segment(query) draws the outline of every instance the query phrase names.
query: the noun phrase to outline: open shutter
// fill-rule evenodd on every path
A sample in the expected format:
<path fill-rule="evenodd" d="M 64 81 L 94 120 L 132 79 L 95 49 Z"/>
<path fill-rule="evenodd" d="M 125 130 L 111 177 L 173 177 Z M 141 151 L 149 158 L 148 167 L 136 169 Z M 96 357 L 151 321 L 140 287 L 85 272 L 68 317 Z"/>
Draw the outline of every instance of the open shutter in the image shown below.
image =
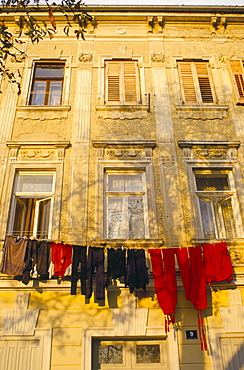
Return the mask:
<path fill-rule="evenodd" d="M 138 103 L 139 99 L 137 91 L 137 74 L 136 76 L 137 69 L 136 62 L 130 61 L 125 61 L 124 63 L 123 61 L 124 69 L 124 102 L 125 104 L 132 103 Z"/>
<path fill-rule="evenodd" d="M 107 64 L 107 101 L 110 102 L 120 103 L 120 62 L 118 61 L 108 61 Z"/>
<path fill-rule="evenodd" d="M 191 62 L 180 62 L 179 65 L 179 69 L 181 80 L 183 92 L 183 102 L 186 104 L 197 104 L 197 100 L 193 76 Z"/>
<path fill-rule="evenodd" d="M 240 104 L 244 104 L 244 74 L 242 62 L 239 60 L 230 60 L 230 63 L 231 71 L 233 75 L 233 80 L 236 88 L 236 92 L 238 97 L 238 101 Z"/>
<path fill-rule="evenodd" d="M 203 62 L 196 62 L 195 65 L 197 73 L 200 91 L 201 93 L 202 102 L 205 103 L 214 103 L 213 96 L 210 81 L 208 72 L 207 63 Z"/>

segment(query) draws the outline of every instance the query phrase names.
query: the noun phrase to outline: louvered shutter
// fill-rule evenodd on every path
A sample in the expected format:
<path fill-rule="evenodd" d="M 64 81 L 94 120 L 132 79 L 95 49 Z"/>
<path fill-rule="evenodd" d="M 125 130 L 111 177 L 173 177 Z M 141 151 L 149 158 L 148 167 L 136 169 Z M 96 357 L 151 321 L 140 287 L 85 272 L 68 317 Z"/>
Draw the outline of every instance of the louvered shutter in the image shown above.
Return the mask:
<path fill-rule="evenodd" d="M 118 61 L 110 61 L 108 62 L 107 63 L 107 99 L 105 99 L 109 102 L 115 102 L 120 103 L 120 62 Z"/>
<path fill-rule="evenodd" d="M 115 60 L 111 61 L 107 61 L 107 77 L 106 98 L 106 102 L 112 104 L 138 104 L 140 100 L 139 88 L 138 83 L 138 72 L 137 63 L 134 61 L 126 61 Z"/>
<path fill-rule="evenodd" d="M 242 62 L 239 60 L 230 60 L 231 71 L 233 75 L 234 82 L 236 87 L 236 90 L 238 94 L 238 99 L 239 103 L 244 103 L 244 74 Z"/>
<path fill-rule="evenodd" d="M 180 62 L 179 65 L 179 69 L 181 80 L 183 92 L 183 102 L 187 104 L 196 104 L 197 102 L 196 92 L 195 88 L 191 62 Z"/>
<path fill-rule="evenodd" d="M 197 62 L 196 61 L 195 66 L 197 73 L 199 85 L 202 101 L 204 103 L 212 103 L 214 102 L 213 99 L 212 91 L 208 72 L 207 63 L 203 62 Z"/>
<path fill-rule="evenodd" d="M 125 61 L 123 62 L 124 70 L 124 77 L 123 75 L 124 81 L 124 103 L 134 103 L 134 104 L 138 102 L 137 85 L 137 78 L 136 74 L 137 70 L 136 67 L 136 63 L 132 61 Z"/>

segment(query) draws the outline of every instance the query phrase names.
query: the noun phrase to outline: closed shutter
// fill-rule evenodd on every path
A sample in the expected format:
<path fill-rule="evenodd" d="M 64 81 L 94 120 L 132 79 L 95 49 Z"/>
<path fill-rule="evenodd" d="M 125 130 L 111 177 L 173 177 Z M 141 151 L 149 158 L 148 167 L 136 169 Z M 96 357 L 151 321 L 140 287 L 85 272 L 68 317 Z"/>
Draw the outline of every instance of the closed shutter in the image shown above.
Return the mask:
<path fill-rule="evenodd" d="M 207 63 L 203 62 L 196 62 L 195 65 L 197 73 L 200 91 L 201 93 L 202 102 L 205 103 L 213 103 L 213 97 L 210 82 L 208 72 Z"/>
<path fill-rule="evenodd" d="M 138 104 L 140 99 L 139 89 L 138 85 L 138 73 L 137 62 L 133 61 L 123 61 L 116 60 L 112 61 L 107 61 L 107 77 L 106 98 L 106 102 L 110 104 L 122 104 L 120 105 L 129 104 Z"/>
<path fill-rule="evenodd" d="M 129 62 L 126 61 L 123 63 L 124 67 L 124 102 L 127 103 L 136 103 L 138 102 L 137 91 L 137 81 L 136 70 L 136 66 L 135 62 Z"/>
<path fill-rule="evenodd" d="M 183 102 L 189 104 L 196 104 L 197 102 L 196 92 L 194 82 L 192 70 L 191 62 L 182 62 L 180 63 L 179 64 L 179 68 L 181 80 L 183 91 Z"/>
<path fill-rule="evenodd" d="M 119 103 L 120 101 L 120 62 L 118 61 L 110 61 L 112 62 L 108 62 L 107 67 L 108 71 L 107 78 L 107 86 L 108 84 L 107 91 L 107 101 L 110 102 L 115 102 Z"/>
<path fill-rule="evenodd" d="M 231 71 L 233 75 L 234 85 L 235 83 L 237 93 L 238 95 L 238 99 L 239 103 L 244 103 L 244 74 L 242 62 L 239 60 L 230 60 L 230 63 Z"/>
<path fill-rule="evenodd" d="M 197 62 L 191 61 L 186 61 L 184 62 L 179 62 L 179 69 L 181 82 L 182 86 L 183 104 L 203 104 L 214 103 L 213 93 L 212 90 L 208 71 L 207 62 L 195 61 Z"/>

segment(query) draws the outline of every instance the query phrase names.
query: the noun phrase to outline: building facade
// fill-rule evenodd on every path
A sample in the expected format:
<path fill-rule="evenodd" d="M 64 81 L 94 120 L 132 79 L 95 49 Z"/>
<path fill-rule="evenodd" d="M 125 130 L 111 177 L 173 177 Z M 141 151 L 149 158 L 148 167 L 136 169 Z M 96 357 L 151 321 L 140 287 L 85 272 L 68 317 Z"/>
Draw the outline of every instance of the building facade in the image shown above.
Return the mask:
<path fill-rule="evenodd" d="M 138 6 L 88 6 L 86 10 L 94 19 L 87 23 L 85 41 L 79 40 L 71 32 L 68 38 L 61 32 L 66 23 L 61 14 L 56 15 L 58 33 L 52 41 L 46 38 L 36 45 L 27 40 L 19 47 L 29 56 L 7 60 L 10 70 L 20 70 L 21 95 L 16 94 L 16 86 L 1 79 L 0 123 L 0 184 L 1 194 L 0 217 L 0 238 L 3 246 L 6 236 L 30 238 L 104 250 L 106 271 L 108 248 L 128 250 L 135 249 L 144 250 L 150 279 L 145 291 L 136 288 L 131 294 L 122 281 L 117 280 L 108 286 L 104 300 L 97 300 L 94 293 L 90 299 L 80 294 L 79 281 L 76 295 L 70 293 L 71 280 L 69 276 L 44 279 L 32 277 L 27 285 L 14 276 L 2 273 L 0 277 L 1 337 L 1 369 L 82 370 L 112 369 L 219 370 L 240 370 L 244 368 L 244 279 L 244 167 L 243 163 L 244 121 L 244 7 Z M 177 303 L 174 322 L 168 332 L 165 328 L 165 319 L 155 294 L 148 249 L 186 248 L 220 242 L 226 243 L 234 269 L 233 280 L 217 282 L 207 288 L 208 307 L 202 311 L 208 350 L 201 352 L 196 309 L 186 300 L 181 278 L 177 267 Z M 14 34 L 21 11 L 4 14 L 5 22 Z M 36 19 L 48 21 L 45 9 L 33 10 Z"/>

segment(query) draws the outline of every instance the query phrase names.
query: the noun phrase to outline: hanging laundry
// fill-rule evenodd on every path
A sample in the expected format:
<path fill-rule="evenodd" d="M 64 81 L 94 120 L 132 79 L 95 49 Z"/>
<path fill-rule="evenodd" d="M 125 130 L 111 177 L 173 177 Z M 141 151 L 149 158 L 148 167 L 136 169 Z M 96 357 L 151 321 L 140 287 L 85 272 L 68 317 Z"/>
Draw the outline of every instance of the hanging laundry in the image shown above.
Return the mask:
<path fill-rule="evenodd" d="M 177 291 L 176 276 L 175 267 L 174 252 L 174 248 L 170 249 L 149 249 L 148 252 L 150 253 L 152 265 L 152 271 L 154 279 L 155 290 L 159 304 L 165 315 L 167 316 L 166 321 L 166 333 L 168 330 L 168 324 L 174 323 L 174 318 L 175 310 L 177 302 Z"/>
<path fill-rule="evenodd" d="M 230 256 L 225 242 L 219 242 L 221 243 L 207 244 L 202 245 L 203 253 L 204 268 L 207 284 L 211 285 L 214 281 L 217 282 L 225 280 L 230 283 L 233 278 L 232 275 L 234 273 L 232 265 Z"/>
<path fill-rule="evenodd" d="M 107 248 L 108 258 L 107 276 L 106 279 L 106 287 L 110 286 L 111 279 L 118 279 L 122 277 L 124 277 L 125 281 L 125 287 L 126 285 L 126 251 L 123 249 L 119 249 L 109 248 L 108 250 Z"/>
<path fill-rule="evenodd" d="M 185 292 L 185 296 L 187 300 L 191 301 L 191 291 L 190 293 L 191 287 L 191 280 L 190 267 L 187 248 L 183 247 L 185 248 L 174 248 L 175 253 L 176 255 L 180 273 Z"/>
<path fill-rule="evenodd" d="M 52 242 L 51 245 L 51 255 L 52 255 L 51 259 L 53 266 L 53 271 L 52 275 L 57 276 L 63 277 L 66 276 L 65 273 L 67 268 L 71 265 L 72 261 L 72 245 L 60 243 L 56 243 Z"/>
<path fill-rule="evenodd" d="M 92 292 L 92 277 L 95 270 L 96 278 L 96 298 L 97 300 L 101 300 L 105 299 L 105 284 L 104 263 L 104 249 L 100 247 L 90 247 L 88 252 L 87 269 L 87 288 L 86 295 L 88 299 L 91 298 Z"/>
<path fill-rule="evenodd" d="M 0 269 L 0 271 L 4 274 L 17 276 L 18 275 L 22 275 L 25 266 L 25 262 L 24 262 L 26 251 L 27 243 L 27 239 L 23 238 L 21 238 L 17 241 L 16 242 L 12 236 L 7 236 L 4 243 L 3 250 L 3 257 Z"/>
<path fill-rule="evenodd" d="M 77 284 L 78 279 L 82 280 L 81 281 L 81 293 L 82 295 L 86 295 L 86 287 L 87 267 L 87 256 L 86 258 L 87 251 L 87 247 L 83 246 L 73 246 L 72 270 L 71 279 L 71 295 L 75 295 L 76 294 Z M 79 264 L 80 266 L 80 270 L 78 270 Z"/>
<path fill-rule="evenodd" d="M 48 270 L 50 262 L 49 260 L 50 258 L 50 251 L 51 243 L 52 242 L 32 240 L 33 246 L 33 254 L 32 258 L 33 258 L 32 270 L 30 273 L 31 277 L 35 278 L 39 277 L 41 279 L 48 279 Z"/>
<path fill-rule="evenodd" d="M 142 288 L 146 293 L 146 285 L 149 283 L 148 272 L 146 264 L 145 250 L 141 249 L 130 249 L 128 250 L 127 259 L 127 276 L 126 280 L 131 293 L 136 289 Z"/>
<path fill-rule="evenodd" d="M 190 291 L 190 299 L 195 309 L 199 310 L 200 309 L 207 309 L 207 296 L 206 283 L 204 271 L 202 252 L 201 246 L 189 247 L 188 249 L 190 261 L 191 284 Z"/>

